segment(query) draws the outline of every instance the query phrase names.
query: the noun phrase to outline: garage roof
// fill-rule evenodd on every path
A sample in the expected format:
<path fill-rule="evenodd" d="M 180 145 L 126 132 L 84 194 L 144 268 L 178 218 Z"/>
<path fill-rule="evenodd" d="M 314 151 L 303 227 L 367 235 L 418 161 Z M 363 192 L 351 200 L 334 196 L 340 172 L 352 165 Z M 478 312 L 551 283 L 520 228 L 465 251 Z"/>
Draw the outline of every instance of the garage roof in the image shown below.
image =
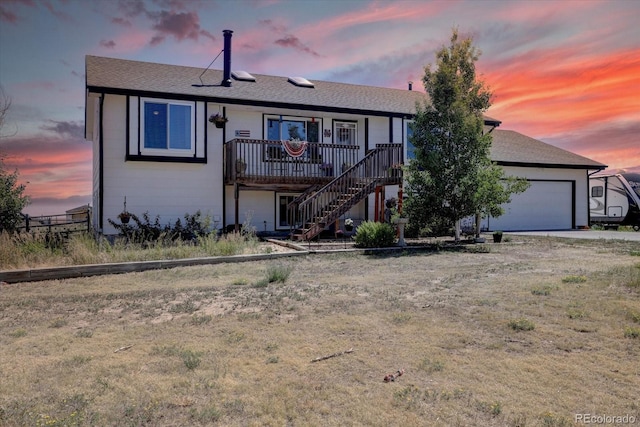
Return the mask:
<path fill-rule="evenodd" d="M 511 130 L 502 130 L 496 129 L 491 133 L 493 137 L 491 152 L 491 159 L 501 165 L 520 166 L 560 167 L 584 169 L 603 169 L 607 167 L 606 165 L 535 139 Z"/>

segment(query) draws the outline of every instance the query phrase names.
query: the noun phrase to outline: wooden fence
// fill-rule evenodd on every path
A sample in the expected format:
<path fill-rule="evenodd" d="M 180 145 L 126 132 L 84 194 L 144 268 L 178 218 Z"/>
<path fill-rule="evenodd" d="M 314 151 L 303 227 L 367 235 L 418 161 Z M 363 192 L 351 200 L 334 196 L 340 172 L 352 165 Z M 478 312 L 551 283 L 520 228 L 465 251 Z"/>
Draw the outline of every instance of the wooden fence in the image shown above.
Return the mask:
<path fill-rule="evenodd" d="M 91 213 L 88 208 L 86 211 L 75 211 L 71 213 L 51 215 L 36 216 L 24 215 L 24 221 L 23 225 L 16 227 L 19 232 L 43 231 L 49 233 L 63 233 L 65 234 L 73 232 L 91 231 Z"/>

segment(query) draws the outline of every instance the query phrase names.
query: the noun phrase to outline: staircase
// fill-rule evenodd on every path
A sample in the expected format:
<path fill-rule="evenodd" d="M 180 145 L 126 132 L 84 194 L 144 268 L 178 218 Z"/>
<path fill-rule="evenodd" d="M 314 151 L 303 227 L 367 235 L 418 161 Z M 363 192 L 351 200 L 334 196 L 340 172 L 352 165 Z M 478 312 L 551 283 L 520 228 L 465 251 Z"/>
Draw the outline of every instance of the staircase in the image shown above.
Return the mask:
<path fill-rule="evenodd" d="M 316 191 L 310 189 L 289 204 L 289 212 L 290 224 L 296 224 L 291 236 L 292 240 L 310 240 L 317 236 L 329 225 L 374 191 L 377 186 L 399 184 L 402 180 L 402 171 L 399 167 L 402 162 L 402 144 L 379 144 L 361 160 L 332 181 Z"/>

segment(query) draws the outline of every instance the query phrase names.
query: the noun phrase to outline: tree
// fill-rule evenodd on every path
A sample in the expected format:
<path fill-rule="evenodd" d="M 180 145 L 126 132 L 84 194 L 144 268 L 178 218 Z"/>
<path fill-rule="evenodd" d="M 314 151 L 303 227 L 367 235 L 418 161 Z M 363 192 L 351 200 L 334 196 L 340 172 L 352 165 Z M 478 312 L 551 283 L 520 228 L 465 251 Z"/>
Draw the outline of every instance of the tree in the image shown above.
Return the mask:
<path fill-rule="evenodd" d="M 18 170 L 11 173 L 5 169 L 2 153 L 0 153 L 0 232 L 5 230 L 9 231 L 13 231 L 22 220 L 21 212 L 23 208 L 27 206 L 29 202 L 29 198 L 23 194 L 25 188 L 25 184 L 18 185 Z M 0 86 L 0 136 L 5 120 L 6 114 L 11 103 L 9 98 L 6 97 Z"/>
<path fill-rule="evenodd" d="M 522 180 L 505 180 L 504 171 L 490 161 L 491 134 L 484 131 L 483 113 L 489 108 L 492 94 L 476 76 L 475 63 L 481 53 L 473 46 L 471 37 L 462 39 L 454 28 L 449 47 L 444 47 L 436 53 L 437 66 L 434 70 L 430 64 L 425 67 L 423 83 L 431 102 L 416 106 L 411 141 L 415 147 L 416 158 L 410 162 L 408 167 L 406 208 L 409 216 L 420 228 L 431 223 L 439 217 L 443 217 L 456 227 L 456 240 L 460 239 L 459 220 L 477 213 L 500 214 L 499 205 L 508 201 L 511 192 L 522 189 Z"/>

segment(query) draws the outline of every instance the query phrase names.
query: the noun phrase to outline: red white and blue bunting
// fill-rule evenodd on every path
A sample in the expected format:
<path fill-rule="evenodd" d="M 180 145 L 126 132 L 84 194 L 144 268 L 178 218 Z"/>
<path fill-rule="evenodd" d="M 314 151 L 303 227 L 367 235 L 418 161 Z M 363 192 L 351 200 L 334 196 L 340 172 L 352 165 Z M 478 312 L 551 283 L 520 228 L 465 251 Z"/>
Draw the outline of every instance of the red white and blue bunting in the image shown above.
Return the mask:
<path fill-rule="evenodd" d="M 290 140 L 282 140 L 281 142 L 285 150 L 289 156 L 296 158 L 301 157 L 306 151 L 308 145 L 308 141 Z"/>

